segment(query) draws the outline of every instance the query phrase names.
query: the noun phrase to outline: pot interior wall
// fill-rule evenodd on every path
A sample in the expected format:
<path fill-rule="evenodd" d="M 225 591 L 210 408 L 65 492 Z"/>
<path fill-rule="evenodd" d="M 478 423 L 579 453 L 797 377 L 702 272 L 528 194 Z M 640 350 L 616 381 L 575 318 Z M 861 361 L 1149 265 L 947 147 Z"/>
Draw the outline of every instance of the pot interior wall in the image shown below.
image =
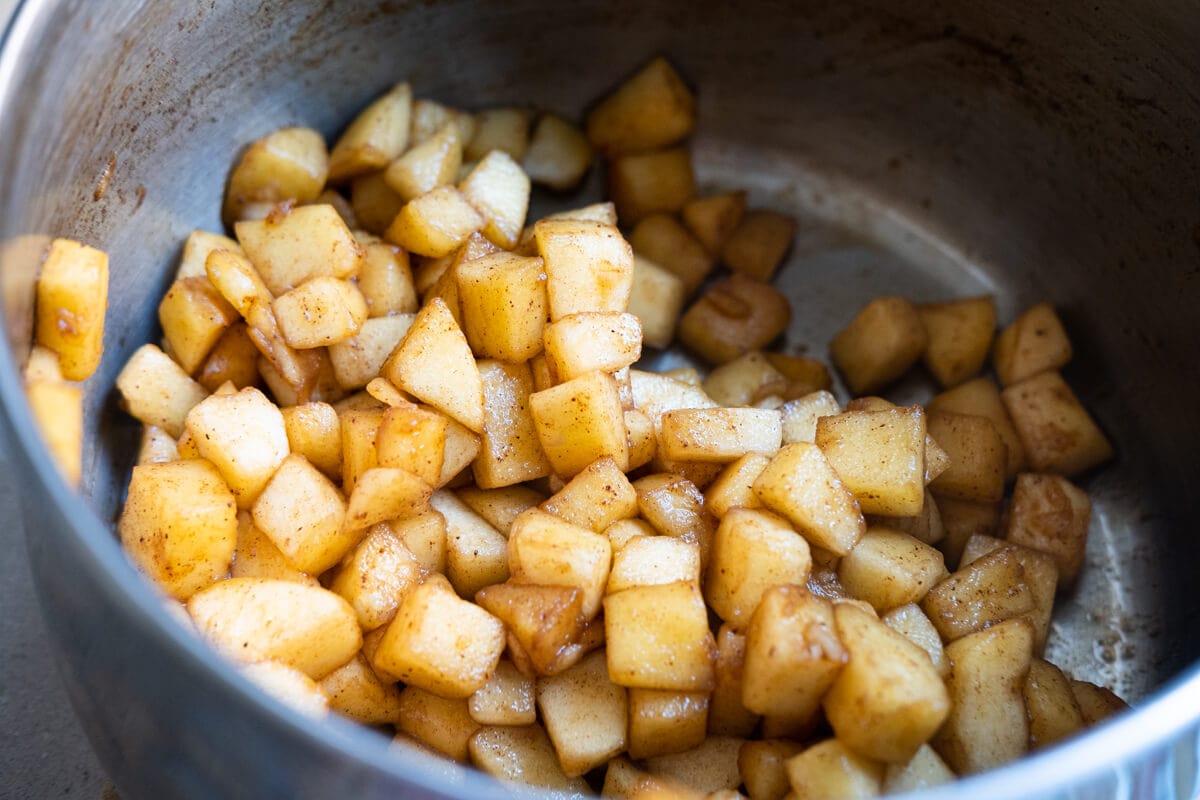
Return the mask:
<path fill-rule="evenodd" d="M 113 262 L 105 362 L 90 384 L 86 487 L 102 520 L 114 519 L 136 439 L 136 426 L 118 410 L 112 386 L 121 364 L 140 343 L 157 337 L 155 310 L 187 233 L 197 226 L 216 230 L 223 182 L 237 150 L 283 124 L 311 125 L 330 135 L 371 98 L 397 80 L 411 80 L 418 94 L 473 108 L 518 102 L 578 117 L 588 101 L 654 53 L 667 53 L 699 90 L 701 121 L 695 147 L 702 185 L 752 189 L 752 202 L 795 210 L 805 221 L 799 246 L 780 280 L 798 307 L 788 347 L 807 343 L 816 354 L 866 297 L 889 291 L 925 300 L 979 291 L 997 295 L 1002 319 L 1043 298 L 1060 308 L 1078 352 L 1065 375 L 1116 442 L 1118 464 L 1083 481 L 1097 502 L 1086 571 L 1055 627 L 1049 656 L 1076 673 L 1139 699 L 1200 656 L 1200 603 L 1190 584 L 1200 546 L 1189 528 L 1197 517 L 1200 437 L 1193 410 L 1197 379 L 1190 352 L 1200 336 L 1194 305 L 1200 298 L 1199 156 L 1200 86 L 1194 59 L 1200 34 L 1185 2 L 1146 4 L 1136 15 L 1122 3 L 1041 5 L 933 2 L 757 3 L 578 2 L 543 5 L 517 0 L 506 3 L 174 3 L 70 4 L 34 17 L 42 43 L 22 67 L 18 111 L 5 113 L 3 291 L 8 333 L 19 364 L 28 346 L 32 277 L 46 235 L 73 236 L 109 250 Z M 579 199 L 599 192 L 596 174 Z"/>

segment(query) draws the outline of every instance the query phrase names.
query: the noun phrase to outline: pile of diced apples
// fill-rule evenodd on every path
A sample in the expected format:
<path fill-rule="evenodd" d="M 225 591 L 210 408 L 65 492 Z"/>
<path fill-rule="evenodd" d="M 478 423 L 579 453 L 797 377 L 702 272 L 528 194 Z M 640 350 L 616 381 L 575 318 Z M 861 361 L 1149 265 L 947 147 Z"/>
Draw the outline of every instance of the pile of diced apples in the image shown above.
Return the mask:
<path fill-rule="evenodd" d="M 792 307 L 769 283 L 795 236 L 792 218 L 747 207 L 744 191 L 697 197 L 686 139 L 695 125 L 695 98 L 669 63 L 659 57 L 593 107 L 582 130 L 558 117 L 508 107 L 471 114 L 413 97 L 403 83 L 370 104 L 330 151 L 316 131 L 288 127 L 252 144 L 231 175 L 223 212 L 237 239 L 198 230 L 188 238 L 176 279 L 158 307 L 164 340 L 137 349 L 116 381 L 126 409 L 146 427 L 118 531 L 131 559 L 247 677 L 308 714 L 332 710 L 500 777 L 577 793 L 599 786 L 610 797 L 863 797 L 927 786 L 996 766 L 1070 735 L 1124 706 L 1110 691 L 1068 677 L 1041 657 L 1056 593 L 1080 572 L 1090 515 L 1088 495 L 1068 480 L 1112 458 L 1110 445 L 1061 377 L 1072 347 L 1052 307 L 1035 305 L 999 334 L 990 297 L 917 305 L 897 296 L 870 300 L 831 344 L 831 356 L 854 397 L 843 410 L 821 361 L 765 350 L 785 330 Z M 38 287 L 37 343 L 26 370 L 31 405 L 68 480 L 78 482 L 82 381 L 100 361 L 107 268 L 103 253 L 59 239 L 49 251 Z M 606 159 L 613 201 L 526 222 L 531 182 L 567 191 L 589 170 L 595 151 Z M 924 406 L 898 407 L 875 395 L 921 360 L 944 390 Z M 658 375 L 636 369 L 644 342 L 662 348 L 678 340 L 713 366 Z M 998 383 L 980 374 L 990 353 Z"/>

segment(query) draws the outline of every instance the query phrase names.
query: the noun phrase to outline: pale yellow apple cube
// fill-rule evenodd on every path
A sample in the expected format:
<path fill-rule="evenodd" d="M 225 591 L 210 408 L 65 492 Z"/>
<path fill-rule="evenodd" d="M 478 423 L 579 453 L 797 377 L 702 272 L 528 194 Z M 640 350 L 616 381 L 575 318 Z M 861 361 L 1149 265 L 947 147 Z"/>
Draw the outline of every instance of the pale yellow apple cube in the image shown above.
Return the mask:
<path fill-rule="evenodd" d="M 438 576 L 432 576 L 405 595 L 374 656 L 375 663 L 407 684 L 447 698 L 467 698 L 484 685 L 496 669 L 505 641 L 503 623 L 477 605 L 459 598 L 446 580 Z"/>
<path fill-rule="evenodd" d="M 329 356 L 338 382 L 344 389 L 353 390 L 362 388 L 379 375 L 388 358 L 410 328 L 415 318 L 415 314 L 397 314 L 390 316 L 372 317 L 364 320 L 357 334 L 329 346 Z"/>
<path fill-rule="evenodd" d="M 920 602 L 929 591 L 947 576 L 944 560 L 940 551 L 902 532 L 879 527 L 872 527 L 838 565 L 838 577 L 851 596 L 865 601 L 881 613 L 905 604 Z"/>
<path fill-rule="evenodd" d="M 417 558 L 388 525 L 374 526 L 352 552 L 348 554 L 328 588 L 343 597 L 351 604 L 364 631 L 371 631 L 390 622 L 403 599 L 422 580 L 424 571 Z"/>
<path fill-rule="evenodd" d="M 1114 455 L 1113 446 L 1058 372 L 1047 371 L 1010 386 L 1003 391 L 1002 398 L 1024 447 L 1029 465 L 1034 471 L 1056 473 L 1071 477 L 1111 460 Z"/>
<path fill-rule="evenodd" d="M 839 635 L 848 655 L 847 662 L 823 699 L 823 706 L 838 740 L 862 755 L 885 762 L 903 764 L 913 757 L 921 746 L 935 734 L 950 711 L 950 699 L 941 678 L 922 650 L 867 612 L 850 604 L 838 604 L 834 611 Z"/>
<path fill-rule="evenodd" d="M 240 318 L 236 311 L 215 288 L 205 275 L 177 280 L 168 290 L 158 307 L 158 317 L 171 354 L 189 374 L 194 374 L 230 325 Z"/>
<path fill-rule="evenodd" d="M 880 796 L 884 774 L 884 765 L 858 754 L 836 739 L 827 739 L 808 748 L 787 761 L 787 772 L 793 795 L 798 798 L 872 798 Z"/>
<path fill-rule="evenodd" d="M 993 365 L 1001 384 L 1007 387 L 1045 371 L 1057 371 L 1069 363 L 1073 354 L 1073 348 L 1062 324 L 1052 306 L 1047 303 L 1040 303 L 1028 309 L 1001 333 L 996 341 L 993 356 Z"/>
<path fill-rule="evenodd" d="M 438 297 L 423 306 L 406 334 L 384 365 L 381 374 L 397 387 L 417 397 L 453 418 L 475 433 L 482 432 L 484 422 L 482 381 L 477 364 L 465 336 L 445 303 Z"/>
<path fill-rule="evenodd" d="M 917 311 L 910 302 L 901 297 L 885 296 L 871 301 L 862 308 L 848 326 L 836 335 L 830 345 L 832 360 L 842 373 L 853 395 L 869 394 L 883 388 L 901 376 L 920 358 L 928 343 L 928 337 Z"/>
<path fill-rule="evenodd" d="M 593 156 L 592 148 L 582 131 L 574 125 L 553 114 L 543 114 L 536 123 L 523 158 L 522 165 L 532 181 L 559 191 L 566 191 L 578 185 L 590 167 Z"/>
<path fill-rule="evenodd" d="M 878 411 L 850 411 L 839 415 L 822 417 L 817 420 L 815 441 L 843 482 L 854 495 L 864 513 L 914 517 L 922 511 L 925 493 L 926 429 L 925 413 L 919 405 Z"/>
<path fill-rule="evenodd" d="M 530 395 L 529 402 L 543 451 L 558 475 L 569 479 L 598 459 L 609 455 L 622 470 L 628 466 L 629 450 L 624 421 L 624 413 L 616 382 L 609 373 L 591 372 L 569 381 Z"/>
<path fill-rule="evenodd" d="M 346 502 L 341 493 L 331 481 L 300 455 L 291 455 L 284 460 L 253 504 L 254 524 L 265 533 L 291 563 L 304 572 L 317 575 L 337 564 L 362 538 L 362 530 L 349 531 L 344 528 L 346 516 Z"/>
<path fill-rule="evenodd" d="M 589 619 L 598 613 L 605 590 L 612 561 L 611 545 L 605 536 L 575 525 L 540 509 L 530 509 L 515 520 L 509 535 L 508 546 L 509 571 L 514 582 L 542 585 L 571 586 L 579 589 L 583 595 L 582 613 Z"/>
<path fill-rule="evenodd" d="M 534 226 L 534 239 L 538 253 L 543 259 L 546 272 L 550 319 L 554 321 L 573 313 L 605 311 L 625 312 L 633 283 L 634 268 L 632 250 L 615 226 L 587 220 L 557 219 L 543 219 Z"/>
<path fill-rule="evenodd" d="M 681 214 L 684 223 L 692 233 L 704 246 L 707 252 L 715 256 L 720 254 L 729 238 L 738 226 L 744 213 L 746 204 L 746 191 L 735 191 L 727 193 L 702 197 L 691 200 L 683 208 Z"/>
<path fill-rule="evenodd" d="M 584 657 L 579 663 L 558 675 L 539 678 L 537 685 L 537 701 L 539 710 L 564 772 L 570 776 L 579 776 L 602 764 L 626 748 L 627 703 L 626 690 L 610 679 L 604 653 L 598 652 Z"/>
<path fill-rule="evenodd" d="M 484 228 L 486 221 L 461 191 L 451 186 L 440 186 L 407 202 L 385 233 L 385 238 L 409 251 L 423 256 L 438 257 L 451 253 L 472 234 Z"/>
<path fill-rule="evenodd" d="M 275 298 L 274 312 L 285 339 L 290 346 L 297 349 L 307 349 L 339 344 L 357 335 L 367 319 L 368 311 L 365 300 L 354 283 L 330 277 L 316 277 Z"/>
<path fill-rule="evenodd" d="M 699 589 L 692 582 L 683 581 L 664 585 L 635 587 L 606 597 L 604 601 L 608 672 L 614 682 L 626 687 L 684 691 L 711 691 L 714 678 L 713 665 L 716 647 L 707 620 L 707 611 Z"/>
<path fill-rule="evenodd" d="M 539 353 L 543 346 L 543 334 L 548 318 L 545 269 L 541 258 L 525 257 L 506 252 L 497 252 L 466 261 L 458 265 L 455 272 L 465 335 L 477 356 L 516 362 L 526 361 Z"/>
<path fill-rule="evenodd" d="M 462 162 L 462 146 L 459 127 L 451 120 L 441 125 L 431 136 L 416 144 L 388 165 L 383 175 L 387 186 L 404 201 L 411 201 L 439 187 L 453 183 Z"/>
<path fill-rule="evenodd" d="M 36 342 L 58 353 L 63 377 L 69 380 L 87 380 L 99 364 L 104 347 L 104 314 L 108 306 L 108 254 L 70 239 L 54 239 L 37 278 L 37 325 L 35 333 Z"/>
<path fill-rule="evenodd" d="M 686 409 L 669 411 L 662 416 L 658 447 L 661 454 L 669 459 L 718 463 L 729 463 L 750 453 L 772 456 L 779 450 L 782 437 L 782 420 L 779 411 L 750 408 L 718 408 L 714 409 Z"/>
<path fill-rule="evenodd" d="M 199 454 L 217 467 L 237 499 L 239 508 L 249 508 L 254 502 L 290 451 L 284 419 L 278 408 L 258 389 L 248 388 L 232 395 L 212 395 L 194 406 L 185 418 L 185 428 L 192 436 Z"/>
<path fill-rule="evenodd" d="M 589 113 L 586 124 L 588 138 L 597 149 L 607 154 L 640 151 L 673 144 L 690 134 L 695 125 L 696 117 L 694 96 L 675 69 L 666 58 L 659 56 L 652 60 L 600 101 Z"/>
<path fill-rule="evenodd" d="M 486 221 L 481 231 L 488 239 L 501 248 L 510 249 L 516 245 L 523 230 L 528 209 L 530 192 L 530 180 L 515 158 L 502 150 L 496 149 L 485 154 L 458 187 Z"/>
<path fill-rule="evenodd" d="M 995 334 L 996 316 L 994 299 L 988 296 L 937 303 L 926 303 L 917 306 L 917 311 L 928 334 L 928 342 L 923 357 L 924 363 L 942 386 L 953 387 L 978 374 L 986 360 Z"/>
<path fill-rule="evenodd" d="M 675 216 L 663 213 L 649 216 L 641 220 L 634 228 L 628 239 L 637 256 L 641 256 L 661 266 L 679 278 L 683 285 L 685 293 L 689 295 L 697 289 L 715 266 L 716 260 Z"/>
<path fill-rule="evenodd" d="M 541 508 L 574 524 L 588 528 L 598 533 L 604 532 L 614 523 L 634 517 L 638 514 L 637 493 L 625 474 L 611 457 L 602 457 L 578 473 L 559 491 L 540 504 Z"/>
<path fill-rule="evenodd" d="M 638 317 L 629 313 L 605 312 L 582 312 L 565 316 L 545 326 L 543 337 L 546 357 L 553 373 L 559 382 L 565 382 L 592 371 L 615 372 L 634 363 L 641 357 L 642 329 Z"/>
<path fill-rule="evenodd" d="M 729 511 L 722 519 L 715 536 L 705 584 L 705 597 L 714 612 L 724 621 L 744 625 L 748 622 L 766 591 L 774 586 L 789 585 L 803 585 L 807 582 L 812 563 L 809 545 L 784 519 L 764 511 L 736 508 Z"/>
<path fill-rule="evenodd" d="M 838 633 L 832 604 L 826 599 L 812 595 L 802 585 L 773 586 L 764 593 L 747 626 L 742 684 L 742 701 L 746 708 L 757 713 L 808 719 L 817 712 L 822 697 L 846 663 L 847 655 Z"/>
<path fill-rule="evenodd" d="M 51 454 L 69 485 L 77 487 L 80 483 L 82 467 L 84 411 L 83 412 L 84 394 L 81 387 L 61 381 L 47 380 L 34 380 L 26 384 L 26 395 L 35 421 L 45 440 Z"/>
<path fill-rule="evenodd" d="M 412 108 L 412 92 L 409 83 L 399 83 L 374 101 L 355 118 L 338 139 L 329 156 L 328 180 L 334 182 L 383 169 L 406 150 L 409 142 Z"/>
<path fill-rule="evenodd" d="M 851 550 L 865 532 L 865 521 L 855 498 L 836 473 L 820 449 L 814 444 L 796 442 L 782 447 L 754 482 L 753 489 L 764 506 L 788 519 L 811 543 L 838 555 L 844 555 Z"/>
<path fill-rule="evenodd" d="M 529 399 L 533 391 L 533 380 L 528 364 L 481 359 L 478 365 L 484 388 L 484 428 L 481 438 L 481 449 L 473 464 L 476 485 L 485 489 L 511 486 L 551 474 L 551 464 L 540 445 Z"/>
<path fill-rule="evenodd" d="M 217 582 L 193 595 L 188 601 L 187 609 L 199 632 L 223 655 L 236 662 L 249 663 L 264 660 L 276 660 L 318 681 L 352 659 L 362 647 L 363 638 L 353 610 L 340 596 L 323 588 L 284 580 L 240 577 Z"/>
<path fill-rule="evenodd" d="M 680 278 L 656 263 L 635 253 L 632 284 L 628 304 L 628 312 L 638 318 L 641 325 L 643 342 L 652 347 L 664 349 L 670 346 L 687 295 L 686 286 Z"/>
<path fill-rule="evenodd" d="M 301 204 L 313 201 L 323 190 L 328 172 L 328 153 L 323 136 L 312 128 L 288 127 L 273 132 L 253 143 L 245 152 L 229 176 L 222 214 L 227 225 L 247 217 L 245 213 L 257 204 L 273 204 L 291 200 Z"/>
<path fill-rule="evenodd" d="M 235 229 L 243 251 L 273 295 L 281 295 L 316 277 L 347 278 L 358 274 L 365 256 L 364 252 L 336 210 L 330 205 L 310 205 L 293 208 L 281 214 L 273 214 L 262 220 L 238 222 Z"/>
<path fill-rule="evenodd" d="M 687 581 L 699 586 L 701 568 L 699 544 L 680 537 L 648 535 L 635 535 L 615 549 L 612 567 L 608 577 L 606 593 L 611 594 L 639 586 L 659 585 Z"/>
<path fill-rule="evenodd" d="M 146 464 L 134 467 L 118 530 L 124 548 L 136 566 L 170 596 L 185 601 L 198 591 L 223 578 L 228 572 L 237 542 L 237 513 L 232 494 L 214 467 L 204 460 L 186 460 L 162 464 Z"/>

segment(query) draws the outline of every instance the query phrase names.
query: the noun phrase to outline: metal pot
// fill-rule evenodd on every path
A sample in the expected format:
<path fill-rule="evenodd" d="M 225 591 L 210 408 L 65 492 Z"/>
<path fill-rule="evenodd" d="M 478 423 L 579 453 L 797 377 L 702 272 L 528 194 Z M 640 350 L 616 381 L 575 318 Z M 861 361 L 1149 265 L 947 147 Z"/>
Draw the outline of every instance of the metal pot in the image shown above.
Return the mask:
<path fill-rule="evenodd" d="M 702 183 L 751 186 L 753 202 L 796 210 L 817 233 L 832 219 L 858 239 L 804 234 L 782 279 L 800 309 L 788 341 L 821 345 L 866 296 L 895 290 L 923 300 L 985 290 L 997 295 L 1002 318 L 1044 298 L 1061 310 L 1079 351 L 1066 376 L 1118 445 L 1119 462 L 1086 482 L 1097 506 L 1084 576 L 1058 616 L 1048 655 L 1077 676 L 1114 686 L 1139 708 L 1067 744 L 928 795 L 932 797 L 1195 797 L 1200 719 L 1200 596 L 1194 588 L 1200 541 L 1191 529 L 1200 514 L 1200 427 L 1195 420 L 1200 289 L 1200 14 L 1186 1 L 1024 3 L 858 0 L 851 2 L 668 3 L 655 1 L 234 3 L 65 2 L 29 0 L 10 24 L 0 58 L 0 238 L 6 348 L 0 348 L 0 393 L 22 473 L 26 529 L 43 610 L 70 696 L 105 767 L 125 798 L 482 796 L 503 791 L 470 769 L 447 765 L 337 719 L 317 725 L 264 698 L 172 619 L 123 556 L 111 533 L 137 432 L 116 407 L 112 381 L 130 351 L 155 336 L 155 310 L 184 237 L 193 226 L 217 229 L 222 186 L 234 152 L 275 127 L 300 122 L 333 134 L 365 102 L 396 80 L 409 78 L 420 94 L 467 106 L 527 102 L 571 115 L 651 54 L 668 52 L 700 89 L 701 131 L 694 145 Z M 89 384 L 82 496 L 63 486 L 33 428 L 17 374 L 29 347 L 32 288 L 40 249 L 49 235 L 71 235 L 112 253 L 111 303 L 104 364 Z"/>

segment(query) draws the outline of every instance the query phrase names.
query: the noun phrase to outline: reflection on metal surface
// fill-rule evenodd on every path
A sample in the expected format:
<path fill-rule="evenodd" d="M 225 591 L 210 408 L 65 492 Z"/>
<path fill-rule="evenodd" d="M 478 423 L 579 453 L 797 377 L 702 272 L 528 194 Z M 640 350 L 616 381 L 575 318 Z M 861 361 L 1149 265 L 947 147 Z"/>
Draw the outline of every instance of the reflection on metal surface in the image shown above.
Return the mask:
<path fill-rule="evenodd" d="M 28 234 L 12 237 L 0 245 L 0 290 L 3 294 L 4 315 L 9 343 L 18 364 L 23 364 L 31 347 L 33 324 L 33 312 L 36 275 L 51 240 L 49 236 Z"/>
<path fill-rule="evenodd" d="M 73 3 L 27 2 L 0 58 L 0 240 L 37 230 L 78 238 L 113 253 L 111 330 L 101 371 L 89 384 L 90 510 L 64 490 L 34 439 L 16 430 L 40 591 L 77 705 L 115 778 L 146 796 L 394 796 L 410 780 L 425 794 L 454 791 L 407 748 L 333 720 L 319 731 L 262 700 L 200 645 L 181 636 L 119 553 L 109 530 L 134 447 L 136 428 L 117 412 L 109 388 L 128 353 L 156 335 L 154 313 L 184 237 L 193 226 L 214 229 L 230 155 L 270 129 L 303 122 L 331 134 L 372 96 L 402 77 L 424 94 L 470 107 L 527 101 L 574 117 L 618 75 L 656 51 L 668 51 L 699 89 L 701 180 L 754 188 L 756 202 L 806 211 L 808 219 L 838 219 L 854 237 L 824 239 L 826 228 L 814 224 L 784 275 L 801 309 L 791 335 L 818 348 L 867 292 L 891 286 L 920 298 L 994 290 L 1004 320 L 1031 302 L 1047 298 L 1061 310 L 1079 352 L 1066 376 L 1116 442 L 1121 460 L 1087 482 L 1099 510 L 1084 579 L 1066 601 L 1051 648 L 1077 674 L 1113 675 L 1145 708 L 1060 749 L 930 796 L 1186 797 L 1195 795 L 1200 676 L 1185 671 L 1200 655 L 1200 597 L 1193 584 L 1200 543 L 1191 530 L 1200 513 L 1200 428 L 1194 424 L 1200 285 L 1185 276 L 1195 266 L 1200 115 L 1200 21 L 1192 2 L 1013 3 L 870 0 L 684 4 L 653 0 L 392 3 Z M 10 413 L 26 421 L 15 373 L 28 342 L 13 336 L 14 352 L 0 354 L 0 392 Z M 30 274 L 0 285 L 9 332 L 27 330 Z M 96 179 L 115 152 L 118 164 L 101 199 L 94 199 Z M 477 778 L 448 765 L 465 794 L 487 791 Z M 1164 695 L 1151 689 L 1185 679 Z"/>

